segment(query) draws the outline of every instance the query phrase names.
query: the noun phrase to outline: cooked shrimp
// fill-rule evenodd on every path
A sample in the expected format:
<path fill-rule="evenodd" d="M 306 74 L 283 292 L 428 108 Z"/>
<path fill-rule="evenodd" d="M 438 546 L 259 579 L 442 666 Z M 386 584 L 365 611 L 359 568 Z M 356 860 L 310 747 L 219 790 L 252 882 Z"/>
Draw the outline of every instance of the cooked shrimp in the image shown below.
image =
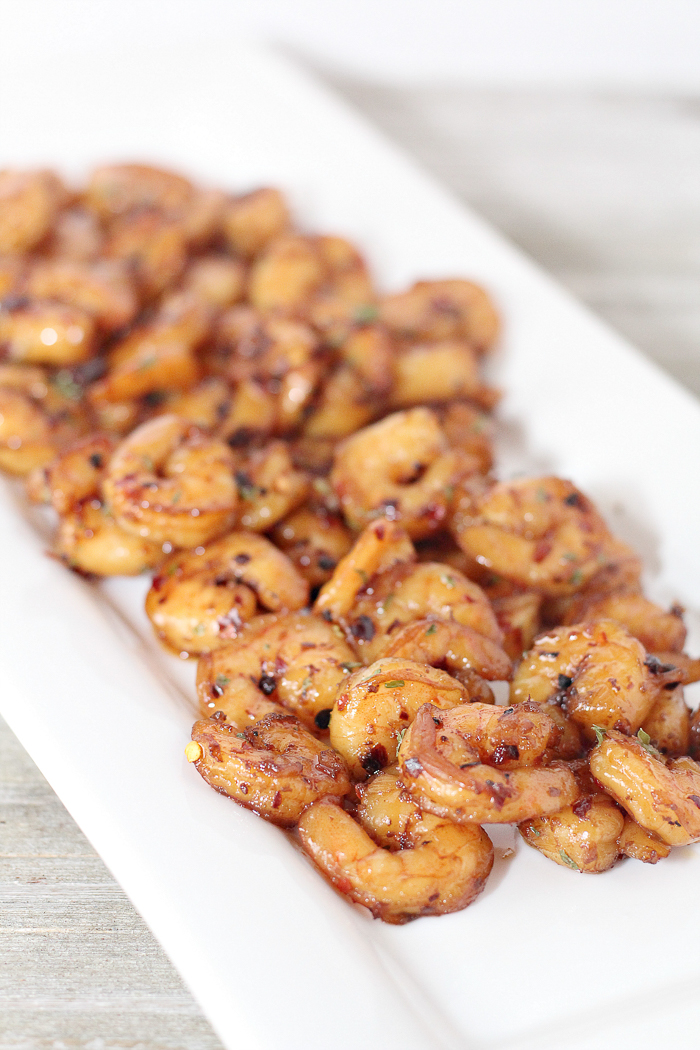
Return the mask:
<path fill-rule="evenodd" d="M 553 596 L 572 594 L 585 586 L 618 550 L 605 523 L 590 501 L 568 481 L 555 477 L 521 479 L 496 484 L 482 494 L 476 493 L 471 511 L 462 511 L 455 523 L 455 534 L 460 546 L 482 566 L 525 587 Z"/>
<path fill-rule="evenodd" d="M 493 304 L 485 291 L 476 285 L 461 279 L 420 281 L 407 291 L 387 297 L 381 302 L 380 317 L 394 333 L 406 338 L 438 340 L 457 337 L 465 339 L 480 351 L 490 350 L 499 333 L 499 319 Z"/>
<path fill-rule="evenodd" d="M 83 573 L 102 576 L 134 576 L 157 568 L 165 556 L 161 544 L 126 531 L 118 525 L 106 506 L 98 499 L 88 499 L 72 506 L 61 518 L 57 535 L 54 544 L 54 553 L 71 568 Z"/>
<path fill-rule="evenodd" d="M 92 434 L 67 445 L 48 466 L 38 468 L 27 480 L 27 493 L 34 502 L 50 502 L 59 515 L 67 513 L 73 506 L 89 497 L 98 497 L 102 478 L 115 447 L 115 440 L 108 435 Z"/>
<path fill-rule="evenodd" d="M 22 475 L 51 462 L 59 449 L 86 432 L 88 423 L 85 412 L 79 400 L 80 392 L 69 371 L 61 370 L 51 378 L 44 369 L 19 365 L 0 365 L 0 468 L 13 474 Z"/>
<path fill-rule="evenodd" d="M 540 613 L 542 602 L 541 596 L 532 590 L 492 598 L 491 603 L 498 625 L 503 633 L 503 647 L 513 661 L 519 661 L 532 646 L 540 628 Z"/>
<path fill-rule="evenodd" d="M 618 839 L 618 848 L 621 855 L 647 863 L 654 864 L 667 857 L 671 851 L 671 847 L 638 825 L 629 815 L 625 813 L 623 830 Z"/>
<path fill-rule="evenodd" d="M 236 636 L 243 624 L 254 616 L 260 605 L 263 609 L 275 612 L 296 610 L 305 606 L 308 600 L 309 586 L 287 557 L 265 538 L 254 534 L 235 532 L 207 546 L 201 553 L 177 552 L 168 559 L 155 577 L 146 599 L 146 611 L 159 638 L 178 653 L 202 654 L 220 647 Z"/>
<path fill-rule="evenodd" d="M 681 846 L 700 839 L 700 767 L 691 758 L 686 756 L 665 761 L 635 737 L 629 737 L 613 729 L 608 729 L 591 752 L 590 761 L 591 772 L 607 791 L 640 826 L 670 846 Z"/>
<path fill-rule="evenodd" d="M 233 199 L 225 207 L 223 218 L 223 231 L 230 246 L 235 252 L 247 257 L 253 256 L 259 252 L 271 241 L 282 234 L 290 224 L 290 218 L 287 206 L 283 196 L 279 190 L 271 188 L 261 188 Z"/>
<path fill-rule="evenodd" d="M 390 840 L 393 850 L 377 844 L 363 828 L 337 804 L 326 798 L 308 808 L 299 821 L 299 833 L 303 846 L 315 863 L 337 888 L 356 902 L 368 907 L 374 916 L 392 924 L 401 924 L 424 915 L 446 914 L 469 906 L 482 890 L 493 865 L 493 846 L 481 827 L 459 827 L 451 822 L 422 811 L 417 804 L 400 798 L 400 786 L 392 774 L 380 774 L 368 786 L 374 797 L 359 809 L 360 820 L 365 808 L 386 813 L 386 821 L 402 825 L 400 835 Z"/>
<path fill-rule="evenodd" d="M 341 683 L 330 718 L 330 741 L 345 760 L 355 779 L 362 779 L 394 762 L 401 737 L 423 703 L 430 703 L 443 711 L 470 700 L 469 691 L 459 682 L 443 671 L 405 659 L 385 659 L 357 670 Z"/>
<path fill-rule="evenodd" d="M 448 565 L 424 562 L 417 564 L 401 564 L 369 578 L 366 585 L 359 593 L 347 623 L 365 662 L 370 663 L 383 651 L 387 639 L 405 624 L 418 620 L 444 620 L 469 626 L 500 646 L 504 639 L 490 604 L 479 586 Z"/>
<path fill-rule="evenodd" d="M 31 172 L 4 170 L 0 172 L 0 254 L 18 254 L 32 251 L 48 234 L 60 208 L 68 195 L 60 181 L 52 172 L 44 170 Z"/>
<path fill-rule="evenodd" d="M 244 529 L 257 532 L 267 530 L 305 501 L 310 489 L 308 476 L 303 472 L 295 469 L 286 442 L 274 441 L 260 449 L 255 449 L 237 460 L 235 479 L 240 500 L 239 523 Z"/>
<path fill-rule="evenodd" d="M 359 593 L 375 575 L 386 571 L 398 563 L 415 561 L 416 555 L 413 545 L 406 531 L 394 522 L 386 518 L 381 518 L 369 524 L 357 539 L 350 551 L 338 564 L 329 581 L 322 587 L 315 604 L 315 611 L 325 618 L 338 622 L 343 621 L 352 609 Z"/>
<path fill-rule="evenodd" d="M 256 617 L 240 630 L 236 639 L 200 659 L 197 672 L 197 687 L 201 713 L 208 715 L 217 710 L 223 711 L 230 722 L 240 726 L 248 725 L 269 711 L 289 709 L 310 727 L 327 728 L 338 687 L 356 665 L 354 654 L 331 625 L 305 611 L 283 615 L 269 614 Z"/>
<path fill-rule="evenodd" d="M 561 700 L 570 718 L 581 727 L 588 740 L 594 740 L 594 725 L 636 732 L 651 712 L 665 679 L 663 674 L 652 674 L 643 646 L 614 621 L 602 620 L 598 622 L 559 628 L 539 637 L 516 671 L 511 689 L 511 700 L 517 703 L 528 698 L 540 703 L 556 696 Z"/>
<path fill-rule="evenodd" d="M 690 712 L 684 699 L 682 686 L 669 691 L 662 690 L 648 715 L 645 719 L 641 728 L 648 734 L 651 744 L 665 756 L 672 758 L 687 754 L 690 747 Z"/>
<path fill-rule="evenodd" d="M 351 782 L 343 762 L 338 754 L 313 736 L 293 715 L 272 713 L 240 732 L 234 724 L 218 719 L 212 719 L 195 722 L 192 731 L 192 740 L 199 745 L 199 755 L 193 760 L 197 770 L 212 787 L 273 823 L 286 827 L 293 826 L 307 806 L 329 795 L 339 799 L 350 791 Z"/>
<path fill-rule="evenodd" d="M 497 400 L 497 393 L 484 385 L 480 375 L 477 354 L 469 343 L 463 340 L 449 339 L 429 344 L 412 346 L 402 353 L 398 354 L 395 360 L 395 381 L 391 391 L 390 402 L 392 408 L 406 408 L 431 402 L 446 402 L 458 398 L 469 398 L 487 408 L 492 408 Z"/>
<path fill-rule="evenodd" d="M 682 611 L 676 606 L 667 612 L 649 600 L 635 587 L 605 595 L 583 594 L 574 598 L 562 623 L 569 624 L 601 619 L 613 620 L 623 626 L 631 635 L 639 640 L 648 652 L 682 652 L 687 633 L 682 617 Z"/>
<path fill-rule="evenodd" d="M 252 305 L 263 313 L 276 311 L 293 313 L 303 308 L 322 283 L 325 273 L 325 267 L 312 238 L 286 234 L 269 241 L 252 265 L 249 280 L 249 298 Z"/>
<path fill-rule="evenodd" d="M 380 653 L 381 657 L 407 658 L 446 669 L 452 675 L 469 684 L 474 674 L 490 681 L 502 681 L 510 679 L 512 672 L 511 661 L 498 644 L 468 626 L 451 621 L 441 621 L 422 619 L 408 624 L 387 636 Z"/>
<path fill-rule="evenodd" d="M 139 305 L 135 289 L 126 266 L 110 261 L 86 262 L 58 258 L 38 262 L 33 266 L 26 284 L 26 294 L 45 300 L 54 300 L 83 309 L 95 319 L 102 330 L 108 332 L 123 328 L 133 321 Z"/>
<path fill-rule="evenodd" d="M 621 852 L 619 844 L 625 821 L 623 813 L 608 795 L 602 792 L 591 776 L 587 761 L 573 762 L 570 767 L 578 786 L 578 797 L 569 805 L 550 815 L 534 818 L 519 825 L 518 830 L 527 843 L 558 864 L 586 873 L 601 873 L 615 864 Z"/>
<path fill-rule="evenodd" d="M 352 535 L 343 522 L 341 517 L 327 510 L 322 504 L 314 502 L 305 505 L 280 521 L 272 532 L 272 537 L 277 546 L 285 552 L 312 587 L 321 585 L 330 579 L 339 562 L 348 552 L 352 545 Z"/>
<path fill-rule="evenodd" d="M 0 308 L 0 342 L 10 360 L 30 364 L 43 364 L 59 367 L 63 367 L 84 362 L 93 355 L 95 348 L 96 326 L 93 317 L 85 310 L 79 307 L 46 300 L 19 299 Z"/>
<path fill-rule="evenodd" d="M 128 164 L 119 164 L 99 167 L 93 171 L 85 192 L 85 201 L 88 207 L 94 210 L 104 222 L 110 222 L 115 218 L 133 211 L 154 210 L 177 213 L 187 206 L 193 195 L 195 189 L 188 180 L 177 173 L 144 165 Z"/>
<path fill-rule="evenodd" d="M 349 524 L 354 528 L 361 528 L 380 513 L 399 522 L 413 538 L 420 538 L 438 530 L 446 518 L 454 482 L 461 472 L 463 457 L 458 450 L 450 449 L 434 411 L 420 407 L 392 414 L 345 439 L 338 447 L 330 479 Z"/>
<path fill-rule="evenodd" d="M 426 703 L 420 710 L 402 740 L 397 757 L 402 781 L 410 793 L 425 809 L 460 823 L 514 823 L 553 813 L 575 800 L 578 789 L 573 775 L 566 765 L 559 763 L 543 766 L 516 764 L 543 755 L 557 730 L 551 720 L 533 704 L 520 716 L 518 707 L 504 710 L 479 704 L 462 705 L 444 713 Z M 487 732 L 474 731 L 474 724 L 486 719 Z M 498 765 L 510 767 L 503 773 Z"/>
<path fill-rule="evenodd" d="M 231 524 L 237 503 L 237 493 L 234 477 L 235 458 L 228 445 L 207 437 L 188 421 L 173 415 L 165 415 L 149 421 L 136 429 L 119 445 L 110 462 L 103 489 L 117 522 L 130 533 L 160 542 L 170 542 L 175 546 L 190 547 L 207 542 L 225 531 Z"/>

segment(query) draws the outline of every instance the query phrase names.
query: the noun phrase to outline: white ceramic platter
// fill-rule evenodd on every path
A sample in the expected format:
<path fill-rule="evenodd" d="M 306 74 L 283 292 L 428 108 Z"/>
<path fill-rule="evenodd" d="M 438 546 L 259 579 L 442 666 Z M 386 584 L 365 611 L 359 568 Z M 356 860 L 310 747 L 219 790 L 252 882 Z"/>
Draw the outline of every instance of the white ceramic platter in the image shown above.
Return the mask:
<path fill-rule="evenodd" d="M 494 875 L 482 897 L 463 913 L 397 928 L 382 925 L 340 899 L 280 832 L 207 788 L 182 755 L 192 720 L 192 671 L 156 647 L 141 609 L 145 580 L 113 581 L 100 590 L 72 576 L 43 554 L 45 543 L 13 486 L 5 485 L 0 501 L 0 640 L 2 713 L 138 907 L 194 992 L 227 1047 L 247 1050 L 393 1048 L 643 1048 L 690 1042 L 700 1028 L 700 923 L 696 903 L 700 856 L 691 846 L 654 868 L 627 861 L 601 877 L 581 876 L 549 862 L 505 830 Z M 471 275 L 491 289 L 507 322 L 496 378 L 508 392 L 502 407 L 501 472 L 551 470 L 572 478 L 599 502 L 615 529 L 644 553 L 652 595 L 697 609 L 700 605 L 700 405 L 579 306 L 522 256 L 421 172 L 348 108 L 287 62 L 262 52 L 214 52 L 65 56 L 33 68 L 7 55 L 0 70 L 0 166 L 45 163 L 81 177 L 91 164 L 110 159 L 142 159 L 186 169 L 199 179 L 240 191 L 260 183 L 284 187 L 305 227 L 348 235 L 363 247 L 383 287 L 396 290 L 419 276 Z"/>

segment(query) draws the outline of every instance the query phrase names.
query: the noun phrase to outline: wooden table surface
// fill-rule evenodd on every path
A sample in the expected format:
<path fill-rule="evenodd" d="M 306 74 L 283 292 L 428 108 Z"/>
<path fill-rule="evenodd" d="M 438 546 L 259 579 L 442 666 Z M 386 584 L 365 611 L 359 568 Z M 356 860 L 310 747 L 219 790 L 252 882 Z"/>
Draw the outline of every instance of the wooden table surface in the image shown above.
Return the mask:
<path fill-rule="evenodd" d="M 545 90 L 478 90 L 471 88 L 396 89 L 339 81 L 334 85 L 426 167 L 522 247 L 598 313 L 700 395 L 700 99 Z M 4 723 L 0 722 L 0 1050 L 122 1050 L 213 1050 L 221 1044 L 139 916 Z"/>

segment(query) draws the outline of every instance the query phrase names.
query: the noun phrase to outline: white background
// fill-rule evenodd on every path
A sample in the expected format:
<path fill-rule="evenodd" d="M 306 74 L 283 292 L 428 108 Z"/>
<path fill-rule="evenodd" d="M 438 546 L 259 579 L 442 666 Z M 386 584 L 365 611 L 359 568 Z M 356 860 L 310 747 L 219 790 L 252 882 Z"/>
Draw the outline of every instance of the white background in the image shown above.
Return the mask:
<path fill-rule="evenodd" d="M 108 44 L 159 46 L 189 41 L 202 43 L 251 37 L 274 43 L 328 71 L 387 82 L 448 81 L 507 83 L 560 83 L 585 85 L 650 87 L 690 91 L 700 88 L 700 3 L 696 0 L 2 0 L 0 54 L 23 54 L 41 77 L 41 57 L 47 53 Z"/>

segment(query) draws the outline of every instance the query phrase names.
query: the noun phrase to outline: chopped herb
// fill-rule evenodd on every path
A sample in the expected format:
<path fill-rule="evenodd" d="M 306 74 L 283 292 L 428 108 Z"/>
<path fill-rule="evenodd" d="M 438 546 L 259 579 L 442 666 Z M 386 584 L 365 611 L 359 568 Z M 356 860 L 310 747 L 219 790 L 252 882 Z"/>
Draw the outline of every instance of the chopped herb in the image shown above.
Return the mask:
<path fill-rule="evenodd" d="M 562 863 L 574 870 L 580 871 L 581 870 L 578 865 L 565 851 L 560 849 L 559 853 Z"/>
<path fill-rule="evenodd" d="M 358 662 L 343 662 L 340 666 L 345 672 L 350 672 L 364 665 Z"/>
<path fill-rule="evenodd" d="M 255 499 L 259 495 L 261 491 L 254 483 L 248 474 L 242 471 L 236 471 L 235 476 L 236 485 L 241 499 L 250 501 Z"/>
<path fill-rule="evenodd" d="M 154 355 L 150 355 L 141 362 L 138 367 L 138 371 L 141 372 L 145 371 L 153 367 L 158 362 L 158 358 Z"/>
<path fill-rule="evenodd" d="M 578 556 L 572 552 L 568 551 L 563 553 L 563 558 L 568 561 L 573 562 L 578 560 Z"/>
<path fill-rule="evenodd" d="M 540 837 L 541 833 L 538 829 L 530 825 L 528 830 L 532 835 L 536 837 Z"/>
<path fill-rule="evenodd" d="M 305 697 L 306 692 L 312 685 L 312 679 L 310 675 L 307 675 L 302 683 L 302 696 Z"/>
<path fill-rule="evenodd" d="M 607 731 L 605 728 L 595 724 L 594 723 L 591 727 L 595 733 L 597 740 L 597 744 L 600 744 L 607 735 Z"/>
<path fill-rule="evenodd" d="M 51 381 L 61 395 L 71 400 L 80 401 L 83 392 L 81 387 L 76 381 L 72 373 L 67 369 L 60 369 L 53 377 Z"/>
<path fill-rule="evenodd" d="M 583 574 L 580 570 L 576 570 L 570 578 L 570 582 L 576 586 L 580 585 L 583 581 Z"/>
<path fill-rule="evenodd" d="M 199 622 L 194 626 L 193 632 L 195 635 L 200 636 L 205 633 L 206 627 L 204 623 Z"/>
<path fill-rule="evenodd" d="M 171 501 L 173 503 L 178 503 L 182 496 L 182 492 L 179 490 L 173 494 Z"/>
<path fill-rule="evenodd" d="M 444 493 L 447 500 L 453 500 L 455 490 L 453 485 L 449 485 L 444 488 Z"/>
<path fill-rule="evenodd" d="M 367 574 L 364 570 L 360 569 L 353 570 L 357 573 L 363 583 L 366 584 L 368 580 Z"/>
<path fill-rule="evenodd" d="M 392 680 L 384 683 L 384 687 L 388 689 L 393 688 L 401 687 L 405 686 L 405 680 Z"/>
<path fill-rule="evenodd" d="M 145 469 L 152 473 L 155 471 L 153 460 L 148 455 L 143 455 L 141 458 Z"/>
<path fill-rule="evenodd" d="M 246 734 L 243 732 L 238 732 L 237 734 L 236 732 L 236 737 L 243 739 L 246 739 Z"/>
<path fill-rule="evenodd" d="M 230 679 L 228 676 L 221 674 L 217 675 L 215 682 L 220 689 L 224 689 L 230 683 Z"/>
<path fill-rule="evenodd" d="M 548 502 L 548 496 L 545 490 L 541 488 L 536 489 L 535 497 L 538 502 Z"/>
<path fill-rule="evenodd" d="M 397 732 L 396 739 L 396 743 L 397 753 L 400 748 L 404 737 L 407 731 L 407 727 Z"/>
<path fill-rule="evenodd" d="M 353 312 L 353 320 L 358 324 L 367 323 L 376 320 L 379 315 L 379 308 L 373 304 L 364 304 L 355 308 Z"/>
<path fill-rule="evenodd" d="M 441 576 L 441 581 L 444 585 L 450 589 L 453 589 L 455 586 L 455 578 L 449 575 Z"/>
<path fill-rule="evenodd" d="M 648 733 L 640 727 L 637 733 L 637 738 L 644 749 L 653 757 L 663 760 L 663 756 L 661 754 L 651 743 L 651 739 Z"/>
<path fill-rule="evenodd" d="M 437 624 L 433 623 L 429 627 L 425 632 L 426 635 L 431 635 L 436 633 L 437 629 Z"/>

